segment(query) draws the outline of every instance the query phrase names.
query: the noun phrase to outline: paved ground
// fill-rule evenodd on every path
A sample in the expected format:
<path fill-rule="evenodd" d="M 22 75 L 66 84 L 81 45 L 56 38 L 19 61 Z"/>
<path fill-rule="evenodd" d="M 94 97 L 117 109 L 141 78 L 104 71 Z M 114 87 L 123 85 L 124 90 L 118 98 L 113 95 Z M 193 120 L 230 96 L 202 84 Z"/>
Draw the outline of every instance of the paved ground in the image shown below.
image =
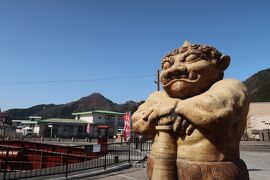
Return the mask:
<path fill-rule="evenodd" d="M 245 150 L 241 151 L 241 157 L 246 163 L 249 171 L 250 179 L 253 180 L 269 180 L 270 178 L 270 149 L 263 151 L 258 150 L 257 152 L 255 147 L 250 148 L 254 151 L 249 151 Z M 146 173 L 146 168 L 140 167 L 142 168 L 136 167 L 134 168 L 126 169 L 118 172 L 108 173 L 110 174 L 105 174 L 93 177 L 83 178 L 84 179 L 92 179 L 113 180 L 147 180 Z"/>
<path fill-rule="evenodd" d="M 93 177 L 83 178 L 81 179 L 85 180 L 90 179 L 96 180 L 100 179 L 105 180 L 147 180 L 146 173 L 146 168 L 140 168 L 132 167 L 134 168 L 126 169 L 118 172 L 108 173 L 110 174 L 105 174 Z"/>
<path fill-rule="evenodd" d="M 270 152 L 264 152 L 246 151 L 242 151 L 241 153 L 241 157 L 246 163 L 249 171 L 250 179 L 253 180 L 269 180 L 270 178 Z"/>

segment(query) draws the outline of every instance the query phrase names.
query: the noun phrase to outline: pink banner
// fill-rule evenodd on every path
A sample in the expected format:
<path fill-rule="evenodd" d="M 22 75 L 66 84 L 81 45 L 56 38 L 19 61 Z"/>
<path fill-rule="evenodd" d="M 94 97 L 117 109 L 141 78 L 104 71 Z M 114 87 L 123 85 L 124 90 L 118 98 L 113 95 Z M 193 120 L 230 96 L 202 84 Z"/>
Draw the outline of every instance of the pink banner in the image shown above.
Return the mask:
<path fill-rule="evenodd" d="M 91 131 L 91 125 L 92 124 L 88 123 L 86 130 L 86 131 L 89 135 Z"/>
<path fill-rule="evenodd" d="M 130 113 L 129 112 L 125 113 L 125 115 L 123 116 L 124 120 L 124 140 L 126 141 L 130 139 L 131 132 L 130 127 L 130 119 L 131 121 Z"/>

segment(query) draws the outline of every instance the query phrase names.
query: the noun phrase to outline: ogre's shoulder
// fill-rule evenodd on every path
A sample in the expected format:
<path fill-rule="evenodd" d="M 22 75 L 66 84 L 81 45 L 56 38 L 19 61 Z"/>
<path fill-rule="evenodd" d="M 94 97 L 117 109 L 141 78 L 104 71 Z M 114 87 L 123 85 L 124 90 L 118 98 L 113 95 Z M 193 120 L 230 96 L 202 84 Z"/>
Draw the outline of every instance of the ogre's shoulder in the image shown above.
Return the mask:
<path fill-rule="evenodd" d="M 163 91 L 154 91 L 156 92 L 152 92 L 149 96 L 148 98 L 152 98 L 164 96 L 164 95 Z"/>
<path fill-rule="evenodd" d="M 218 94 L 219 97 L 223 96 L 224 98 L 221 98 L 223 102 L 224 100 L 225 97 L 226 102 L 230 102 L 233 104 L 235 103 L 239 105 L 239 107 L 246 109 L 248 109 L 249 104 L 249 100 L 248 91 L 246 87 L 241 81 L 234 79 L 225 79 L 217 82 L 210 88 L 208 94 L 212 95 L 210 94 L 213 94 L 211 93 Z"/>
<path fill-rule="evenodd" d="M 228 91 L 235 91 L 245 93 L 243 94 L 247 95 L 247 91 L 248 92 L 246 87 L 241 81 L 234 79 L 223 79 L 225 80 L 221 80 L 215 83 L 210 89 L 219 89 L 226 92 L 226 91 L 230 92 Z"/>
<path fill-rule="evenodd" d="M 146 108 L 150 107 L 157 103 L 161 98 L 162 100 L 163 94 L 163 93 L 159 91 L 154 91 L 156 92 L 151 93 L 143 104 L 140 105 L 138 109 L 139 111 Z M 136 112 L 135 113 L 136 115 Z"/>
<path fill-rule="evenodd" d="M 238 87 L 242 87 L 242 88 L 246 86 L 240 81 L 236 79 L 224 79 L 222 80 L 221 80 L 215 83 L 217 85 L 222 86 L 222 85 L 226 86 L 230 85 L 228 86 Z"/>

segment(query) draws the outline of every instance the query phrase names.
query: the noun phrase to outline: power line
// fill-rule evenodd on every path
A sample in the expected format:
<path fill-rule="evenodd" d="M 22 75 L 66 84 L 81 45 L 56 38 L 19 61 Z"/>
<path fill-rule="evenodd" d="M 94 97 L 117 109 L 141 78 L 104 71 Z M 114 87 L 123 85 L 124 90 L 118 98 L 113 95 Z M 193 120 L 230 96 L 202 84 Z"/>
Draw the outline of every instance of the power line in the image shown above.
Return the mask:
<path fill-rule="evenodd" d="M 123 76 L 109 77 L 95 78 L 85 79 L 67 80 L 61 80 L 43 81 L 34 81 L 16 82 L 0 82 L 0 85 L 24 85 L 41 84 L 50 84 L 65 83 L 69 83 L 84 82 L 95 81 L 104 80 L 108 80 L 125 79 L 131 79 L 144 78 L 153 77 L 157 75 L 135 75 L 133 76 Z"/>

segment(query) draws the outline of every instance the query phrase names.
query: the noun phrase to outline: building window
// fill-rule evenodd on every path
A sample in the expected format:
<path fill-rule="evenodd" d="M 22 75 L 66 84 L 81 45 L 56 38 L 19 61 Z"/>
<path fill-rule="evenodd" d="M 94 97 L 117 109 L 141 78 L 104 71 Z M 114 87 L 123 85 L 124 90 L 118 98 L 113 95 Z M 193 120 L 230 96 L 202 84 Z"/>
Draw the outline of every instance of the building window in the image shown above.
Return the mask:
<path fill-rule="evenodd" d="M 83 126 L 78 126 L 78 133 L 83 133 Z"/>
<path fill-rule="evenodd" d="M 67 133 L 69 132 L 69 127 L 70 126 L 66 125 L 64 127 L 64 132 Z"/>
<path fill-rule="evenodd" d="M 121 117 L 120 120 L 118 117 L 118 128 L 124 128 L 124 121 Z"/>
<path fill-rule="evenodd" d="M 70 129 L 70 133 L 74 133 L 74 126 L 71 125 L 69 128 L 70 128 L 69 131 Z"/>

